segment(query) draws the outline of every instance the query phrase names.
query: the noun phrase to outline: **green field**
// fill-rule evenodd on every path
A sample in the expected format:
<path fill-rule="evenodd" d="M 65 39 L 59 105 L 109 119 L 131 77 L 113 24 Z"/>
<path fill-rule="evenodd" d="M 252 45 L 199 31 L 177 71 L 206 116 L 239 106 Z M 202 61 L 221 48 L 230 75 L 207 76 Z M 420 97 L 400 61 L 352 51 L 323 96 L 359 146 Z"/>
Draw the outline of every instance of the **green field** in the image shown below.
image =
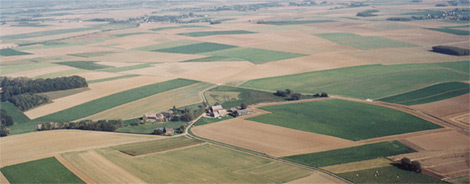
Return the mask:
<path fill-rule="evenodd" d="M 393 40 L 385 38 L 374 36 L 364 36 L 358 35 L 351 33 L 322 33 L 320 34 L 315 34 L 315 36 L 326 39 L 330 41 L 334 42 L 340 45 L 344 45 L 363 50 L 377 49 L 386 48 L 401 48 L 416 47 L 416 45 L 411 44 Z"/>
<path fill-rule="evenodd" d="M 69 70 L 57 72 L 46 74 L 34 77 L 34 79 L 44 78 L 54 78 L 58 77 L 69 76 L 80 73 L 89 72 L 90 72 L 89 70 L 79 69 L 72 69 L 70 70 Z"/>
<path fill-rule="evenodd" d="M 43 159 L 9 166 L 4 167 L 0 169 L 0 170 L 10 183 L 85 183 L 79 178 L 53 157 Z"/>
<path fill-rule="evenodd" d="M 459 28 L 469 28 L 468 24 L 463 26 L 446 26 L 439 28 L 424 28 L 426 29 L 436 31 L 452 34 L 457 35 L 469 36 L 470 34 L 470 29 L 464 30 L 456 29 Z"/>
<path fill-rule="evenodd" d="M 0 102 L 0 109 L 6 110 L 7 114 L 11 116 L 14 122 L 15 123 L 11 126 L 6 127 L 9 128 L 11 134 L 17 134 L 35 131 L 37 128 L 37 124 L 32 122 L 31 121 L 27 116 L 25 116 L 23 112 L 18 109 L 15 105 L 10 102 Z"/>
<path fill-rule="evenodd" d="M 224 116 L 226 117 L 218 118 L 211 118 L 203 117 L 198 120 L 194 125 L 195 126 L 199 126 L 209 124 L 215 123 L 220 121 L 229 120 L 227 119 L 232 119 L 232 117 L 230 116 Z"/>
<path fill-rule="evenodd" d="M 145 34 L 149 34 L 145 32 L 133 32 L 131 33 L 126 33 L 113 35 L 116 37 L 120 37 L 118 38 L 129 36 L 136 35 Z"/>
<path fill-rule="evenodd" d="M 237 47 L 235 46 L 221 44 L 204 42 L 205 43 L 199 43 L 188 45 L 180 46 L 176 47 L 166 48 L 154 50 L 152 51 L 161 52 L 177 53 L 188 54 L 196 54 L 221 50 L 233 48 Z"/>
<path fill-rule="evenodd" d="M 299 130 L 328 135 L 355 141 L 392 135 L 441 128 L 441 126 L 436 125 L 427 121 L 406 113 L 396 110 L 364 103 L 341 100 L 333 99 L 335 100 L 326 100 L 302 103 L 279 105 L 261 107 L 259 108 L 273 113 L 261 115 L 247 119 L 250 120 Z"/>
<path fill-rule="evenodd" d="M 183 136 L 178 136 L 180 137 L 172 138 L 143 142 L 121 145 L 113 147 L 113 149 L 115 149 L 121 152 L 128 154 L 132 156 L 136 156 L 145 154 L 161 152 L 180 148 L 194 145 L 199 144 L 205 142 L 199 140 L 190 138 Z"/>
<path fill-rule="evenodd" d="M 145 46 L 143 47 L 133 48 L 134 50 L 145 51 L 151 51 L 161 49 L 171 48 L 176 47 L 184 46 L 194 44 L 199 42 L 191 41 L 172 41 L 174 42 L 169 42 L 157 44 Z"/>
<path fill-rule="evenodd" d="M 69 66 L 81 69 L 90 70 L 94 70 L 106 68 L 110 68 L 111 66 L 96 64 L 95 62 L 97 61 L 68 61 L 64 62 L 58 62 L 54 63 L 57 64 Z"/>
<path fill-rule="evenodd" d="M 207 31 L 197 32 L 181 33 L 177 35 L 181 35 L 193 37 L 201 37 L 217 35 L 225 35 L 242 34 L 253 34 L 257 32 L 246 31 L 244 30 L 233 30 L 231 31 Z"/>
<path fill-rule="evenodd" d="M 268 50 L 253 48 L 234 48 L 230 49 L 227 49 L 204 53 L 205 54 L 209 55 L 220 56 L 230 58 L 238 58 L 249 61 L 255 64 L 261 64 L 269 62 L 283 60 L 305 56 L 307 55 L 302 54 L 292 53 L 277 51 Z"/>
<path fill-rule="evenodd" d="M 210 56 L 208 57 L 194 59 L 183 61 L 184 62 L 212 62 L 229 61 L 239 61 L 244 59 L 237 58 L 233 58 L 221 56 Z"/>
<path fill-rule="evenodd" d="M 81 104 L 77 106 L 54 113 L 48 115 L 37 119 L 36 120 L 40 122 L 47 122 L 51 121 L 56 122 L 67 122 L 80 119 L 103 111 L 124 104 L 162 92 L 178 88 L 192 84 L 197 83 L 197 81 L 190 80 L 184 79 L 176 79 L 167 81 L 144 86 L 132 89 L 117 93 L 104 97 L 88 102 Z"/>
<path fill-rule="evenodd" d="M 415 152 L 409 148 L 405 145 L 397 141 L 393 141 L 391 142 L 385 142 L 370 144 L 365 145 L 328 151 L 285 157 L 283 159 L 298 163 L 303 164 L 314 167 L 320 167 L 353 162 L 360 161 L 401 154 Z"/>
<path fill-rule="evenodd" d="M 88 81 L 86 82 L 89 84 L 101 82 L 116 80 L 121 79 L 135 77 L 140 75 L 123 75 L 121 76 L 107 78 L 99 79 Z"/>
<path fill-rule="evenodd" d="M 11 65 L 1 65 L 0 68 L 0 74 L 2 75 L 19 72 L 31 70 L 35 69 L 48 68 L 46 67 L 58 66 L 50 63 L 32 63 L 34 64 L 29 64 Z"/>
<path fill-rule="evenodd" d="M 64 97 L 80 93 L 86 91 L 91 90 L 87 87 L 82 87 L 84 88 L 78 88 L 65 90 L 55 91 L 48 92 L 44 93 L 40 93 L 40 95 L 44 95 L 48 97 L 49 97 L 49 99 L 53 100 Z"/>
<path fill-rule="evenodd" d="M 103 56 L 114 53 L 115 52 L 104 51 L 100 52 L 87 52 L 81 53 L 71 54 L 67 54 L 71 56 L 82 57 L 86 58 L 93 57 Z"/>
<path fill-rule="evenodd" d="M 306 24 L 323 23 L 332 22 L 336 22 L 333 20 L 286 20 L 282 21 L 266 21 L 258 22 L 258 24 L 262 24 L 277 25 L 289 25 Z"/>
<path fill-rule="evenodd" d="M 169 30 L 174 29 L 189 28 L 204 28 L 209 26 L 190 25 L 182 25 L 184 26 L 179 26 L 163 27 L 151 29 L 149 30 L 156 31 Z"/>
<path fill-rule="evenodd" d="M 428 184 L 433 183 L 447 183 L 442 181 L 438 180 L 426 175 L 412 171 L 403 170 L 393 166 L 388 166 L 386 167 L 376 168 L 364 170 L 338 174 L 339 176 L 349 180 L 355 183 L 424 183 Z M 376 176 L 376 172 L 379 174 Z"/>
<path fill-rule="evenodd" d="M 398 94 L 414 90 L 438 83 L 457 81 L 466 81 L 470 78 L 468 72 L 462 73 L 462 71 L 469 70 L 461 67 L 468 66 L 469 61 L 462 61 L 458 62 L 418 64 L 382 65 L 369 65 L 310 72 L 291 75 L 251 80 L 241 85 L 244 87 L 274 91 L 288 88 L 298 92 L 307 93 L 313 93 L 326 92 L 330 94 L 340 95 L 365 99 L 376 99 Z"/>
<path fill-rule="evenodd" d="M 414 105 L 428 103 L 442 100 L 459 96 L 464 94 L 468 94 L 470 91 L 470 84 L 459 82 L 449 82 L 447 83 L 443 83 L 434 85 L 424 88 L 397 95 L 380 99 L 378 100 L 392 103 L 396 103 L 406 105 Z"/>
<path fill-rule="evenodd" d="M 5 48 L 7 49 L 0 49 L 0 56 L 10 56 L 25 55 L 31 55 L 31 53 L 23 52 L 15 50 L 10 48 Z"/>
<path fill-rule="evenodd" d="M 273 95 L 273 93 L 262 91 L 235 87 L 227 86 L 219 86 L 206 91 L 204 94 L 206 98 L 209 105 L 213 105 L 218 102 L 225 108 L 240 106 L 241 103 L 244 103 L 248 105 L 255 104 L 263 102 L 268 102 L 285 101 L 284 97 L 280 97 Z"/>
<path fill-rule="evenodd" d="M 134 70 L 139 69 L 150 67 L 154 64 L 156 63 L 145 63 L 143 64 L 139 64 L 130 66 L 126 66 L 122 67 L 110 68 L 101 70 L 99 71 L 112 72 L 121 72 Z"/>
<path fill-rule="evenodd" d="M 111 149 L 103 149 L 97 151 L 108 159 L 129 172 L 148 183 L 282 183 L 308 176 L 311 171 L 283 163 L 228 149 L 217 146 L 206 144 L 196 146 L 170 151 L 136 157 L 131 157 L 118 151 Z"/>
<path fill-rule="evenodd" d="M 155 129 L 168 128 L 178 128 L 182 125 L 187 125 L 187 122 L 178 121 L 178 122 L 169 121 L 167 122 L 148 122 L 144 124 L 145 125 L 140 124 L 137 126 L 133 126 L 129 124 L 116 130 L 117 132 L 126 133 L 145 134 L 151 134 L 153 133 Z M 138 119 L 133 119 L 133 121 L 137 120 Z"/>

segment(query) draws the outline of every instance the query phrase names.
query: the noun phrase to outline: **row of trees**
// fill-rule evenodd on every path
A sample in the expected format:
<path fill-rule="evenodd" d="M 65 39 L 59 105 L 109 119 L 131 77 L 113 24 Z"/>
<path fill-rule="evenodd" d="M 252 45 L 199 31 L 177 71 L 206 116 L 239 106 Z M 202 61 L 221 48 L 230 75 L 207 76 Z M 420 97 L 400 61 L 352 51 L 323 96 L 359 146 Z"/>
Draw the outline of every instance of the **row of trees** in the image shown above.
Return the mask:
<path fill-rule="evenodd" d="M 372 13 L 380 12 L 378 11 L 380 10 L 373 9 L 369 10 L 365 10 L 357 13 L 356 16 L 367 17 L 376 16 L 378 15 Z"/>
<path fill-rule="evenodd" d="M 436 46 L 432 47 L 433 51 L 435 52 L 452 55 L 463 56 L 470 55 L 470 49 L 458 48 L 459 47 L 445 46 L 439 45 L 441 46 Z"/>
<path fill-rule="evenodd" d="M 38 130 L 43 130 L 64 129 L 76 129 L 87 130 L 104 131 L 108 131 L 112 132 L 115 131 L 123 125 L 123 121 L 121 120 L 100 120 L 96 121 L 88 120 L 81 120 L 83 121 L 65 123 L 59 122 L 54 122 L 44 123 L 38 124 Z"/>
<path fill-rule="evenodd" d="M 296 93 L 294 92 L 290 89 L 285 89 L 284 91 L 281 90 L 277 90 L 274 94 L 274 95 L 282 97 L 287 97 L 287 100 L 299 100 L 301 98 L 302 94 L 300 93 Z"/>
<path fill-rule="evenodd" d="M 6 127 L 9 126 L 10 126 L 14 124 L 14 122 L 11 116 L 7 114 L 7 112 L 5 110 L 1 109 L 0 112 L 1 125 L 0 126 L 0 137 L 6 136 L 10 134 L 10 130 Z"/>
<path fill-rule="evenodd" d="M 88 85 L 85 79 L 79 76 L 61 77 L 56 78 L 52 79 L 32 79 L 24 77 L 14 78 L 0 76 L 0 86 L 2 89 L 0 93 L 0 97 L 1 101 L 9 101 L 19 108 L 20 110 L 24 111 L 40 105 L 45 103 L 49 103 L 51 100 L 46 96 L 36 94 L 39 93 L 54 91 L 70 89 L 76 88 L 87 87 Z"/>
<path fill-rule="evenodd" d="M 417 161 L 411 161 L 409 158 L 405 157 L 400 160 L 399 168 L 407 170 L 412 171 L 414 171 L 420 173 L 422 170 L 421 164 Z"/>

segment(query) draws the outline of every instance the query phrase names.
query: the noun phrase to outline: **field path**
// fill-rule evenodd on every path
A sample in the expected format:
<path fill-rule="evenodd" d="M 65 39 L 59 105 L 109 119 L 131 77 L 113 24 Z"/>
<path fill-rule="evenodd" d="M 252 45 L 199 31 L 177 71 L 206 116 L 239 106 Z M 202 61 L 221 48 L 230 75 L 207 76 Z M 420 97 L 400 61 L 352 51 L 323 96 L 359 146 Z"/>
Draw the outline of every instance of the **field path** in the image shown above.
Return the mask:
<path fill-rule="evenodd" d="M 76 168 L 70 163 L 60 155 L 56 155 L 55 158 L 63 165 L 69 170 L 86 183 L 89 184 L 94 184 L 98 183 L 96 182 L 92 179 L 88 177 L 88 176 L 84 174 Z"/>

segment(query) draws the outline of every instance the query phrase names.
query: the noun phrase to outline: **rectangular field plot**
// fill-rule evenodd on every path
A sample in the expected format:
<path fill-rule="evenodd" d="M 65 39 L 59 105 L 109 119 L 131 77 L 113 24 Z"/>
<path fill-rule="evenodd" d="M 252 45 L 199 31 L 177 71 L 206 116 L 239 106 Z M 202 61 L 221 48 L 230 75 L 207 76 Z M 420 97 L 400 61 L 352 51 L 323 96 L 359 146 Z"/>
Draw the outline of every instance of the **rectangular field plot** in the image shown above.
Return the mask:
<path fill-rule="evenodd" d="M 157 44 L 145 46 L 143 47 L 133 48 L 134 50 L 145 51 L 150 51 L 154 50 L 170 48 L 177 47 L 194 44 L 198 42 L 194 41 L 188 41 L 184 40 L 186 41 L 178 41 L 168 42 Z"/>
<path fill-rule="evenodd" d="M 54 113 L 48 115 L 37 119 L 39 121 L 45 121 L 64 122 L 76 120 L 101 112 L 114 107 L 121 105 L 162 92 L 178 88 L 192 84 L 197 83 L 197 81 L 182 79 L 177 79 L 159 83 L 158 83 L 136 88 L 121 92 L 110 95 L 105 97 L 81 104 L 77 106 Z"/>
<path fill-rule="evenodd" d="M 235 46 L 227 45 L 223 44 L 211 43 L 206 42 L 204 43 L 199 43 L 188 45 L 181 46 L 168 48 L 154 50 L 152 51 L 161 52 L 177 53 L 186 54 L 196 54 L 221 50 L 233 48 L 237 47 Z"/>
<path fill-rule="evenodd" d="M 470 26 L 468 25 L 464 25 L 466 26 L 446 26 L 439 28 L 425 28 L 425 29 L 442 32 L 457 35 L 461 35 L 466 36 L 470 35 Z"/>
<path fill-rule="evenodd" d="M 64 166 L 54 157 L 53 157 L 43 159 L 24 163 L 8 166 L 0 169 L 0 170 L 10 183 L 85 183 L 79 178 L 71 172 Z"/>
<path fill-rule="evenodd" d="M 466 81 L 469 77 L 469 73 L 461 73 L 466 69 L 461 67 L 469 66 L 467 60 L 462 62 L 441 63 L 419 64 L 381 65 L 369 65 L 336 69 L 303 73 L 291 75 L 252 80 L 247 82 L 242 85 L 244 87 L 274 91 L 280 89 L 284 89 L 288 88 L 303 93 L 314 93 L 325 92 L 338 95 L 367 99 L 374 99 L 381 98 L 414 90 L 438 83 L 456 81 Z"/>
<path fill-rule="evenodd" d="M 50 63 L 32 63 L 34 64 L 30 64 L 12 65 L 2 65 L 0 70 L 0 74 L 2 75 L 19 72 L 31 70 L 45 68 L 56 66 L 58 66 Z"/>
<path fill-rule="evenodd" d="M 97 61 L 68 61 L 66 62 L 56 62 L 56 64 L 64 65 L 73 67 L 81 69 L 92 70 L 94 70 L 106 68 L 112 67 L 111 66 L 96 64 L 95 62 Z"/>
<path fill-rule="evenodd" d="M 450 82 L 444 83 L 434 85 L 424 88 L 409 92 L 389 97 L 380 99 L 378 100 L 392 103 L 396 103 L 406 105 L 414 105 L 428 103 L 447 99 L 459 96 L 470 92 L 470 84 L 459 82 Z"/>
<path fill-rule="evenodd" d="M 111 72 L 121 72 L 134 70 L 139 69 L 150 67 L 152 66 L 152 63 L 145 63 L 143 64 L 139 64 L 130 66 L 126 66 L 113 68 L 109 68 L 100 70 L 100 71 Z"/>
<path fill-rule="evenodd" d="M 108 149 L 97 150 L 98 152 L 111 161 L 144 181 L 150 183 L 253 183 L 283 183 L 305 177 L 311 174 L 311 171 L 283 163 L 224 148 L 207 144 L 189 147 L 160 153 L 145 155 L 137 157 L 131 157 L 116 150 Z"/>
<path fill-rule="evenodd" d="M 284 97 L 280 97 L 273 95 L 273 93 L 262 91 L 234 87 L 228 86 L 219 86 L 204 93 L 209 105 L 213 105 L 218 102 L 225 108 L 240 106 L 242 102 L 248 105 L 255 104 L 263 102 L 267 102 L 284 101 Z"/>
<path fill-rule="evenodd" d="M 416 47 L 416 45 L 411 44 L 397 41 L 375 36 L 364 36 L 358 35 L 351 33 L 323 33 L 314 35 L 331 41 L 341 45 L 344 45 L 363 50 L 375 49 L 386 48 L 399 48 Z"/>
<path fill-rule="evenodd" d="M 244 30 L 233 30 L 231 31 L 210 31 L 196 32 L 182 33 L 178 34 L 181 35 L 193 37 L 200 37 L 216 35 L 225 35 L 242 34 L 252 34 L 257 32 L 246 31 Z"/>
<path fill-rule="evenodd" d="M 163 27 L 151 29 L 149 30 L 156 31 L 168 30 L 175 29 L 190 28 L 204 28 L 209 26 L 190 25 L 184 25 L 182 26 L 177 26 Z"/>
<path fill-rule="evenodd" d="M 323 23 L 332 22 L 336 22 L 333 20 L 285 20 L 283 21 L 259 21 L 258 24 L 262 24 L 277 25 L 291 25 L 306 24 Z"/>
<path fill-rule="evenodd" d="M 308 154 L 299 155 L 284 157 L 282 158 L 290 161 L 307 165 L 314 167 L 322 167 L 332 165 L 341 164 L 372 159 L 389 156 L 407 153 L 414 152 L 413 150 L 409 148 L 405 145 L 397 141 L 391 142 L 384 142 L 365 145 L 328 151 Z"/>
<path fill-rule="evenodd" d="M 239 58 L 244 60 L 249 61 L 255 64 L 261 64 L 269 62 L 283 60 L 305 56 L 307 55 L 302 54 L 292 53 L 277 51 L 268 50 L 253 48 L 234 48 L 232 49 L 228 49 L 205 53 L 205 54 L 230 58 Z"/>
<path fill-rule="evenodd" d="M 305 131 L 329 135 L 354 141 L 386 136 L 412 132 L 440 128 L 440 126 L 434 124 L 409 114 L 396 110 L 383 107 L 363 103 L 340 100 L 324 100 L 319 101 L 303 103 L 280 105 L 261 107 L 261 109 L 272 112 L 272 113 L 258 116 L 246 119 L 249 120 Z"/>
<path fill-rule="evenodd" d="M 136 156 L 150 153 L 154 153 L 166 151 L 180 148 L 194 145 L 199 144 L 204 142 L 196 139 L 188 138 L 184 136 L 179 137 L 160 140 L 151 141 L 136 143 L 127 144 L 114 147 L 113 148 L 122 152 L 128 154 L 132 156 Z"/>
<path fill-rule="evenodd" d="M 73 56 L 86 58 L 93 57 L 104 56 L 115 52 L 102 51 L 104 52 L 87 52 L 81 53 L 69 54 L 67 55 Z"/>
<path fill-rule="evenodd" d="M 396 167 L 392 166 L 384 167 L 364 170 L 338 174 L 339 176 L 347 179 L 355 183 L 428 183 L 426 184 L 433 183 L 447 183 L 442 181 L 438 180 L 426 175 L 412 171 L 402 170 Z"/>
<path fill-rule="evenodd" d="M 19 51 L 9 48 L 5 49 L 0 49 L 0 56 L 10 56 L 25 55 L 31 55 L 31 53 L 23 52 Z"/>

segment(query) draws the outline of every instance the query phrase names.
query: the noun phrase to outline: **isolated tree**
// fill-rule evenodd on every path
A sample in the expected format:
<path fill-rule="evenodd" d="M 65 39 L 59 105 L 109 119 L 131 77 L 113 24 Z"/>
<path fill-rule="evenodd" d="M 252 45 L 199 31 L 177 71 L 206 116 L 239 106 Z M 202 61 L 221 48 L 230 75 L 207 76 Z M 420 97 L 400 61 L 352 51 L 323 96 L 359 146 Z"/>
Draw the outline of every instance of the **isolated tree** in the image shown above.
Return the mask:
<path fill-rule="evenodd" d="M 409 158 L 405 157 L 401 159 L 401 166 L 406 169 L 409 170 L 410 170 L 411 164 L 411 160 Z"/>
<path fill-rule="evenodd" d="M 292 100 L 299 100 L 301 97 L 301 93 L 295 93 L 293 94 L 292 94 L 291 98 L 292 96 Z"/>
<path fill-rule="evenodd" d="M 286 97 L 287 95 L 285 91 L 277 90 L 274 94 L 274 95 L 282 97 Z"/>
<path fill-rule="evenodd" d="M 328 94 L 324 92 L 322 92 L 320 96 L 321 97 L 328 97 Z"/>
<path fill-rule="evenodd" d="M 421 173 L 422 170 L 421 165 L 418 161 L 412 161 L 411 164 L 411 169 L 416 172 Z"/>
<path fill-rule="evenodd" d="M 242 104 L 240 105 L 241 109 L 246 109 L 247 107 L 248 106 L 244 103 L 240 103 Z"/>

